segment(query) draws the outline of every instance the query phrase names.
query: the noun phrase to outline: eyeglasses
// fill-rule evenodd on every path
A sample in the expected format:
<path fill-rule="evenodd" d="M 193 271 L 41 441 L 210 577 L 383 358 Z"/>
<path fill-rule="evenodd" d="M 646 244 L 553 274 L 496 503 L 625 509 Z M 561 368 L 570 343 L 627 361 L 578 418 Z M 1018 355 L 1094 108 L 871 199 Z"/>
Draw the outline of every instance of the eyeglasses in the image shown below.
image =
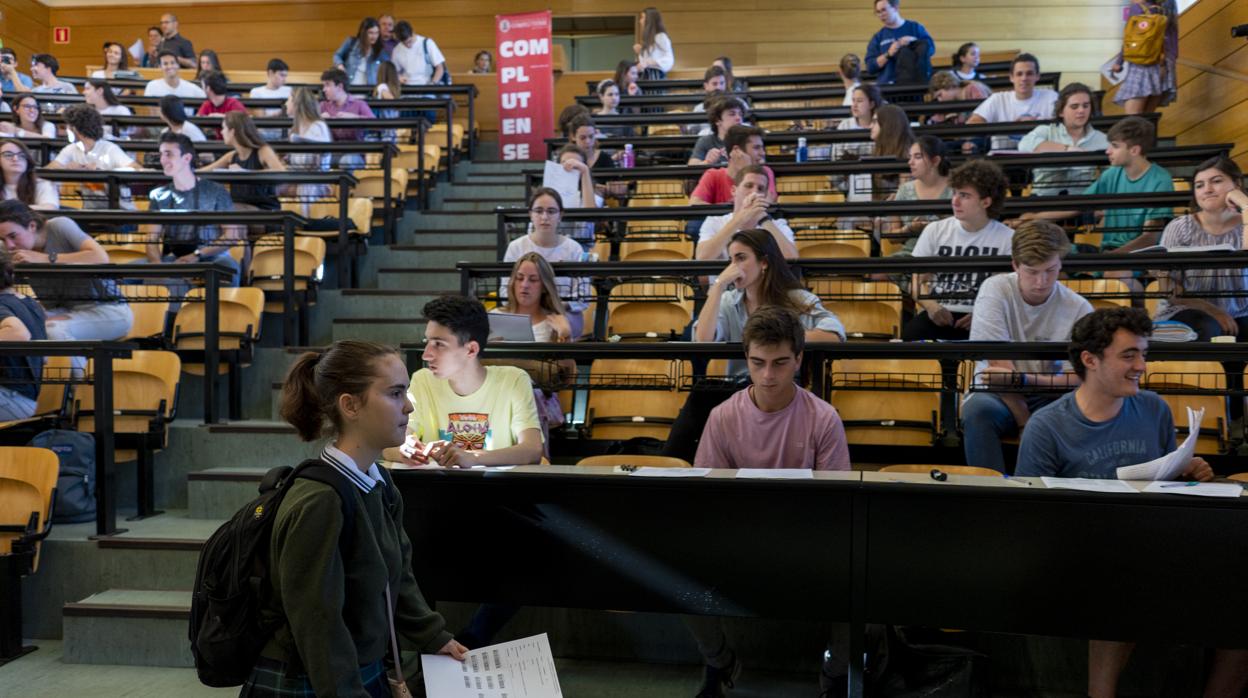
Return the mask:
<path fill-rule="evenodd" d="M 37 103 L 32 104 L 23 104 L 18 107 L 19 109 L 32 110 L 38 111 L 40 107 Z"/>
<path fill-rule="evenodd" d="M 18 151 L 2 151 L 0 154 L 0 158 L 10 161 L 17 160 L 29 161 L 29 157 L 25 153 Z"/>
<path fill-rule="evenodd" d="M 547 216 L 552 217 L 560 216 L 561 210 L 559 209 L 552 208 L 546 209 L 538 208 L 530 209 L 531 214 L 537 217 Z"/>

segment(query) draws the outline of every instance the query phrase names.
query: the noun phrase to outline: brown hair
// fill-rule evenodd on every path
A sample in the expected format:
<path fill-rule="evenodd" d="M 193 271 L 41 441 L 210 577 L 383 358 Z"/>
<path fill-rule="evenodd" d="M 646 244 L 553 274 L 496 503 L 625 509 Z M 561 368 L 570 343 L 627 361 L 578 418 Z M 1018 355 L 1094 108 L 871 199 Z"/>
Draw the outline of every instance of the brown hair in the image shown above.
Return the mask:
<path fill-rule="evenodd" d="M 943 140 L 930 134 L 925 134 L 918 137 L 911 146 L 918 145 L 923 156 L 929 160 L 939 159 L 937 166 L 937 172 L 942 177 L 948 177 L 952 168 L 948 152 Z"/>
<path fill-rule="evenodd" d="M 667 33 L 659 10 L 653 7 L 648 7 L 643 10 L 645 21 L 642 30 L 641 39 L 642 51 L 651 49 L 655 44 L 657 34 L 662 33 Z"/>
<path fill-rule="evenodd" d="M 402 82 L 395 64 L 389 60 L 384 60 L 380 62 L 377 74 L 377 83 L 386 85 L 392 98 L 396 99 L 402 97 Z"/>
<path fill-rule="evenodd" d="M 1008 181 L 998 165 L 983 159 L 974 159 L 966 162 L 954 169 L 949 176 L 949 187 L 954 190 L 965 187 L 973 187 L 981 198 L 992 198 L 987 211 L 990 218 L 998 220 L 1004 208 Z"/>
<path fill-rule="evenodd" d="M 1118 141 L 1130 146 L 1139 146 L 1141 155 L 1146 155 L 1153 146 L 1155 138 L 1155 129 L 1151 122 L 1142 117 L 1133 115 L 1125 117 L 1114 124 L 1107 133 L 1108 141 Z"/>
<path fill-rule="evenodd" d="M 742 342 L 744 351 L 748 357 L 751 345 L 779 347 L 785 344 L 789 345 L 794 355 L 800 355 L 804 349 L 805 331 L 797 314 L 789 308 L 776 306 L 760 307 L 751 314 L 744 326 Z"/>
<path fill-rule="evenodd" d="M 734 185 L 741 185 L 746 175 L 753 175 L 762 176 L 768 180 L 770 185 L 770 178 L 767 170 L 764 166 L 751 164 L 744 167 L 738 171 L 733 179 Z"/>
<path fill-rule="evenodd" d="M 845 55 L 840 59 L 839 68 L 841 76 L 857 80 L 861 74 L 861 59 L 857 54 L 850 53 Z"/>
<path fill-rule="evenodd" d="M 888 156 L 900 158 L 908 158 L 910 145 L 914 142 L 914 136 L 911 130 L 908 117 L 902 108 L 892 104 L 882 105 L 873 115 L 879 126 L 879 134 L 874 143 L 873 156 Z"/>
<path fill-rule="evenodd" d="M 374 27 L 381 28 L 378 20 L 372 17 L 365 17 L 359 24 L 355 38 L 354 44 L 349 48 L 363 57 L 367 60 L 375 60 L 381 55 L 382 47 L 382 40 L 380 36 L 376 42 L 371 45 L 368 44 L 368 31 Z M 367 45 L 368 49 L 368 54 L 366 57 L 364 52 Z"/>
<path fill-rule="evenodd" d="M 537 252 L 529 252 L 518 258 L 513 265 L 508 282 L 508 293 L 505 308 L 508 313 L 519 313 L 516 297 L 515 282 L 521 265 L 527 261 L 534 265 L 541 280 L 542 292 L 538 303 L 540 308 L 548 314 L 563 315 L 565 311 L 563 302 L 558 292 L 553 269 L 548 261 Z"/>
<path fill-rule="evenodd" d="M 590 110 L 581 104 L 577 103 L 565 107 L 560 113 L 557 120 L 557 125 L 559 132 L 567 138 L 572 138 L 574 135 L 574 131 L 570 131 L 570 127 L 573 121 L 579 117 L 583 116 L 590 117 Z"/>
<path fill-rule="evenodd" d="M 761 128 L 754 126 L 747 126 L 739 124 L 730 128 L 724 139 L 724 147 L 726 152 L 730 154 L 734 148 L 740 148 L 743 150 L 748 146 L 750 138 L 757 136 L 762 139 L 764 132 Z"/>
<path fill-rule="evenodd" d="M 255 125 L 250 115 L 245 112 L 233 111 L 226 114 L 223 121 L 224 125 L 233 131 L 235 143 L 240 146 L 253 150 L 258 150 L 266 146 L 266 142 Z"/>
<path fill-rule="evenodd" d="M 1217 170 L 1231 179 L 1236 188 L 1243 189 L 1243 176 L 1242 171 L 1236 162 L 1224 155 L 1219 155 L 1207 159 L 1199 164 L 1194 170 L 1190 182 L 1193 194 L 1192 207 L 1199 208 L 1195 198 L 1196 184 L 1196 177 L 1200 172 L 1211 169 Z M 1 146 L 5 141 L 0 141 Z"/>
<path fill-rule="evenodd" d="M 953 70 L 942 70 L 934 73 L 929 82 L 928 88 L 929 94 L 935 97 L 936 93 L 942 90 L 959 88 L 963 82 L 954 74 Z"/>
<path fill-rule="evenodd" d="M 872 115 L 884 103 L 884 99 L 878 86 L 873 83 L 860 83 L 854 87 L 854 91 L 861 91 L 871 104 Z"/>
<path fill-rule="evenodd" d="M 560 193 L 555 189 L 548 187 L 540 187 L 534 190 L 526 205 L 530 208 L 535 204 L 536 200 L 542 196 L 548 196 L 552 198 L 561 212 L 564 208 L 564 204 Z"/>
<path fill-rule="evenodd" d="M 25 157 L 27 165 L 25 170 L 18 180 L 16 186 L 16 199 L 28 205 L 35 203 L 37 189 L 36 164 L 31 152 L 22 141 L 12 138 L 0 139 L 0 148 L 7 143 L 16 146 Z"/>
<path fill-rule="evenodd" d="M 574 154 L 580 158 L 584 162 L 587 158 L 574 143 L 566 143 L 557 153 L 554 162 L 562 162 L 562 157 L 566 154 Z"/>
<path fill-rule="evenodd" d="M 85 104 L 73 104 L 62 113 L 63 119 L 67 126 L 73 128 L 81 137 L 93 140 L 101 140 L 104 134 L 102 117 L 94 108 Z"/>
<path fill-rule="evenodd" d="M 802 285 L 783 256 L 771 233 L 761 228 L 736 232 L 730 239 L 729 244 L 740 243 L 749 248 L 758 260 L 767 262 L 759 281 L 759 307 L 768 306 L 778 306 L 790 309 L 799 313 L 807 313 L 811 306 L 803 305 L 792 297 L 791 291 L 804 289 Z"/>
<path fill-rule="evenodd" d="M 1146 337 L 1150 335 L 1152 330 L 1152 322 L 1145 310 L 1137 308 L 1119 307 L 1097 309 L 1079 319 L 1072 328 L 1071 339 L 1068 349 L 1069 359 L 1079 379 L 1086 378 L 1086 368 L 1081 357 L 1083 351 L 1099 356 L 1111 345 L 1117 330 L 1125 329 L 1135 335 Z"/>
<path fill-rule="evenodd" d="M 301 86 L 294 89 L 290 97 L 295 112 L 292 118 L 293 132 L 302 133 L 312 124 L 321 119 L 316 99 L 311 88 Z"/>
<path fill-rule="evenodd" d="M 741 110 L 743 115 L 746 110 L 746 106 L 740 98 L 733 96 L 724 95 L 711 99 L 707 107 L 707 116 L 710 124 L 717 129 L 725 111 L 734 108 Z"/>
<path fill-rule="evenodd" d="M 1062 122 L 1062 112 L 1066 107 L 1071 98 L 1078 94 L 1086 94 L 1089 98 L 1094 110 L 1096 105 L 1093 93 L 1090 87 L 1082 83 L 1074 82 L 1063 87 L 1058 96 L 1054 110 L 1054 118 L 1058 123 Z"/>
<path fill-rule="evenodd" d="M 1045 263 L 1055 255 L 1060 259 L 1065 257 L 1070 249 L 1070 241 L 1065 231 L 1053 222 L 1041 220 L 1028 220 L 1019 225 L 1013 235 L 1011 257 L 1016 264 L 1033 266 Z"/>
<path fill-rule="evenodd" d="M 369 386 L 376 374 L 372 370 L 376 359 L 399 353 L 394 348 L 373 342 L 342 340 L 334 343 L 324 353 L 310 352 L 302 354 L 291 367 L 282 386 L 280 413 L 283 419 L 294 426 L 303 441 L 313 441 L 325 434 L 341 431 L 342 424 L 337 402 L 340 395 L 366 396 Z"/>
<path fill-rule="evenodd" d="M 128 52 L 122 44 L 114 41 L 107 41 L 103 43 L 104 59 L 104 68 L 107 69 L 107 50 L 109 46 L 117 46 L 120 50 L 120 58 L 117 67 L 118 70 L 124 70 L 128 69 Z"/>

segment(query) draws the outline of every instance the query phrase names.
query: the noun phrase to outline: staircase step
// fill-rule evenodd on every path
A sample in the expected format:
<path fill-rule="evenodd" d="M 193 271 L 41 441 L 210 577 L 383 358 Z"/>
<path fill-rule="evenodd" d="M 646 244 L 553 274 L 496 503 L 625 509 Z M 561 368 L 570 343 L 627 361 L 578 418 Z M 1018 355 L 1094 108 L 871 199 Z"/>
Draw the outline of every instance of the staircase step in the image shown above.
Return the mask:
<path fill-rule="evenodd" d="M 369 319 L 383 319 L 401 317 L 419 317 L 422 313 L 424 305 L 440 294 L 432 292 L 415 290 L 387 289 L 359 289 L 344 293 L 344 310 L 332 321 L 349 320 L 358 318 Z"/>
<path fill-rule="evenodd" d="M 189 473 L 188 478 L 189 514 L 190 518 L 221 520 L 230 518 L 239 508 L 258 496 L 258 485 L 269 467 L 220 467 Z"/>
<path fill-rule="evenodd" d="M 468 163 L 468 171 L 473 174 L 481 174 L 510 173 L 519 174 L 526 169 L 532 169 L 536 166 L 533 162 L 521 161 L 482 161 L 479 160 Z"/>
<path fill-rule="evenodd" d="M 191 601 L 191 591 L 162 591 L 119 589 L 109 589 L 73 603 L 66 603 L 63 609 L 64 640 L 63 659 L 66 663 L 144 666 L 191 667 L 193 663 L 187 631 Z"/>
<path fill-rule="evenodd" d="M 400 227 L 400 231 L 443 230 L 496 230 L 496 216 L 491 212 L 444 210 L 430 210 L 418 214 L 410 213 L 404 218 Z"/>
<path fill-rule="evenodd" d="M 477 180 L 451 183 L 438 189 L 434 201 L 440 201 L 449 198 L 475 197 L 504 199 L 515 205 L 521 205 L 524 199 L 525 188 L 522 181 L 483 181 Z"/>
<path fill-rule="evenodd" d="M 442 244 L 436 240 L 422 240 L 416 243 L 392 246 L 388 255 L 378 264 L 390 269 L 404 265 L 396 262 L 402 256 L 409 256 L 414 260 L 409 266 L 423 268 L 453 268 L 459 261 L 478 262 L 491 262 L 497 260 L 497 245 L 488 243 L 468 244 Z"/>
<path fill-rule="evenodd" d="M 378 270 L 377 278 L 378 286 L 382 289 L 395 289 L 400 290 L 423 291 L 434 293 L 458 293 L 460 286 L 458 271 L 452 268 L 430 268 L 426 269 L 400 268 L 391 269 L 386 268 Z"/>
<path fill-rule="evenodd" d="M 511 207 L 518 204 L 517 200 L 509 198 L 468 197 L 456 195 L 456 196 L 442 199 L 439 210 L 444 211 L 464 210 L 469 211 L 488 211 L 492 212 L 499 207 Z"/>
<path fill-rule="evenodd" d="M 361 319 L 339 318 L 334 320 L 333 329 L 334 341 L 349 340 L 371 341 L 394 345 L 423 341 L 426 322 L 423 318 L 410 317 L 408 318 L 389 318 Z"/>

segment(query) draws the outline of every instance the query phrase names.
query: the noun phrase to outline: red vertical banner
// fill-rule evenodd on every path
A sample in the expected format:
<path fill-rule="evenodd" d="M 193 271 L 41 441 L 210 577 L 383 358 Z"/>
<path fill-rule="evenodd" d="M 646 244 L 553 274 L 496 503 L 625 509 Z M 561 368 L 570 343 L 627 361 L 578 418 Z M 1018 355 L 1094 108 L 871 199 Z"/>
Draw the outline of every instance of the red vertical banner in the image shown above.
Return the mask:
<path fill-rule="evenodd" d="M 496 66 L 499 101 L 499 139 L 500 155 L 503 160 L 542 160 L 547 156 L 544 139 L 553 134 L 553 89 L 551 19 L 550 11 L 496 16 L 497 57 Z"/>

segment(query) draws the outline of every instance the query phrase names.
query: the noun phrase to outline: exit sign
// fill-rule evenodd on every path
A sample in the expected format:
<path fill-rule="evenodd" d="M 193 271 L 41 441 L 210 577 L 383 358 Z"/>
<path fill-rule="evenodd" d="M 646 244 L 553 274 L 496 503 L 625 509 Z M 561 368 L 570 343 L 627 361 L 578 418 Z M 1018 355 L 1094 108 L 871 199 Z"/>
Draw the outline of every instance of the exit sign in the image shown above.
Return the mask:
<path fill-rule="evenodd" d="M 70 27 L 66 26 L 58 26 L 53 28 L 53 44 L 70 44 Z"/>

